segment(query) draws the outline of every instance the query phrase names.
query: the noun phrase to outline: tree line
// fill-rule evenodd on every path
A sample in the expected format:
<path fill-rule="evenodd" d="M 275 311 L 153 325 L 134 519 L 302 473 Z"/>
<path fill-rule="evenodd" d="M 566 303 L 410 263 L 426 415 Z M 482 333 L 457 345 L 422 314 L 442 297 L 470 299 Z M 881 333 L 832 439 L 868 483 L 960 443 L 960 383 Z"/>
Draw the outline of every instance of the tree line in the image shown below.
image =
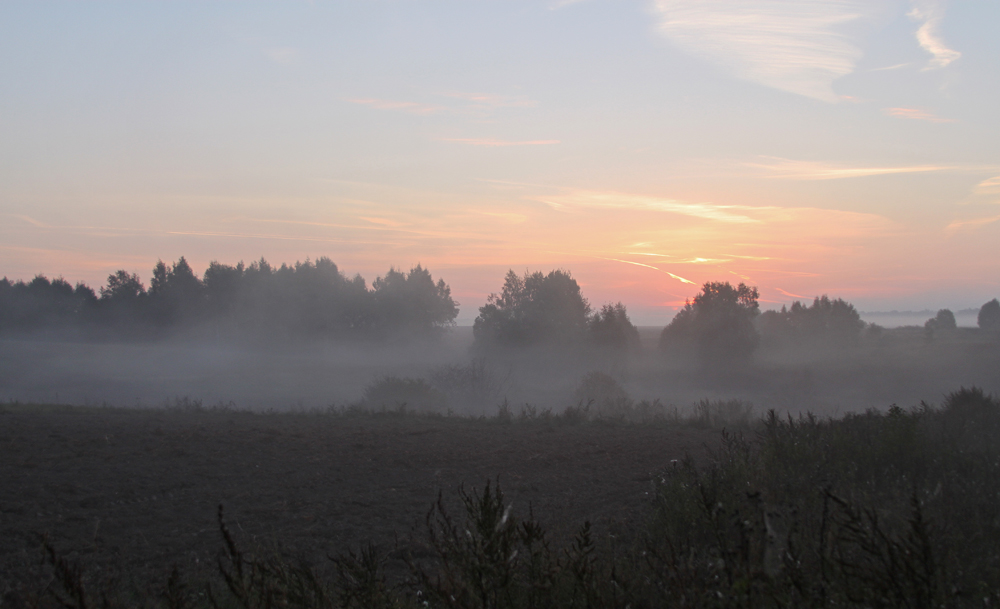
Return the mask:
<path fill-rule="evenodd" d="M 263 259 L 249 264 L 225 265 L 213 260 L 200 278 L 183 257 L 171 265 L 158 261 L 147 289 L 138 275 L 119 269 L 98 292 L 81 283 L 72 286 L 62 278 L 51 280 L 39 275 L 29 282 L 0 279 L 0 334 L 61 333 L 71 328 L 86 333 L 137 337 L 158 336 L 180 328 L 223 335 L 254 335 L 323 338 L 380 338 L 433 335 L 453 325 L 459 310 L 448 285 L 418 264 L 407 273 L 392 268 L 369 286 L 359 274 L 350 279 L 327 257 L 275 267 Z M 707 282 L 660 333 L 659 350 L 714 363 L 747 361 L 762 344 L 777 347 L 793 345 L 847 347 L 858 343 L 865 332 L 876 333 L 879 327 L 863 322 L 853 304 L 824 295 L 807 304 L 796 302 L 779 310 L 760 312 L 758 288 L 729 282 Z M 518 348 L 542 345 L 569 347 L 587 345 L 609 351 L 627 352 L 639 349 L 640 337 L 623 303 L 608 303 L 594 310 L 568 270 L 518 274 L 510 270 L 499 293 L 491 294 L 473 324 L 477 349 Z M 1000 331 L 1000 302 L 995 298 L 982 306 L 977 323 L 983 330 Z M 924 325 L 929 337 L 956 329 L 954 314 L 945 308 Z"/>
<path fill-rule="evenodd" d="M 662 352 L 713 364 L 735 364 L 748 361 L 761 344 L 776 348 L 795 346 L 818 348 L 844 348 L 859 344 L 865 334 L 877 335 L 882 328 L 864 322 L 853 305 L 845 300 L 822 295 L 807 304 L 797 301 L 778 310 L 760 311 L 758 289 L 741 283 L 735 286 L 727 282 L 707 282 L 693 299 L 688 301 L 661 333 L 658 346 Z M 546 344 L 575 345 L 589 344 L 607 349 L 627 350 L 639 347 L 639 334 L 621 303 L 607 304 L 595 312 L 582 295 L 578 284 L 567 271 L 556 270 L 546 274 L 539 272 L 518 275 L 512 271 L 507 272 L 502 290 L 490 295 L 475 321 L 474 331 L 477 347 L 521 347 Z M 995 299 L 983 305 L 978 319 L 981 330 L 1000 331 L 1000 303 Z M 929 334 L 956 330 L 955 318 L 951 310 L 943 309 L 925 325 Z"/>
<path fill-rule="evenodd" d="M 369 287 L 360 274 L 348 279 L 328 257 L 274 268 L 264 259 L 248 264 L 228 265 L 213 261 L 199 278 L 184 257 L 170 265 L 159 261 L 153 270 L 148 290 L 139 276 L 120 269 L 96 292 L 82 282 L 72 286 L 62 278 L 52 280 L 40 275 L 29 282 L 0 279 L 0 334 L 77 333 L 87 336 L 153 337 L 188 329 L 212 335 L 244 335 L 325 338 L 367 338 L 434 334 L 454 324 L 459 308 L 443 280 L 434 281 L 429 271 L 418 265 L 406 273 L 392 268 Z"/>

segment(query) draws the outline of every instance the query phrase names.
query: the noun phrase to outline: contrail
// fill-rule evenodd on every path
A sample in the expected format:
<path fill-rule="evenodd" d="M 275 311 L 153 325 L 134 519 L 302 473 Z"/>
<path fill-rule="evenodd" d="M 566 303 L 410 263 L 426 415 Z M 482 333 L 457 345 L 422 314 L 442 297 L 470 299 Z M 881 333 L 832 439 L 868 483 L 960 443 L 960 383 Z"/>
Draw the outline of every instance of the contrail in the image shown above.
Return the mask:
<path fill-rule="evenodd" d="M 698 285 L 694 282 L 651 265 L 625 260 L 592 255 L 593 254 L 583 254 L 564 252 L 549 250 L 544 250 L 552 253 L 566 255 L 580 255 L 596 259 L 618 262 L 648 268 L 666 274 L 675 279 L 681 282 L 693 285 Z"/>
<path fill-rule="evenodd" d="M 775 287 L 774 289 L 783 294 L 787 296 L 798 298 L 808 299 L 808 297 L 795 294 L 786 291 L 780 288 Z"/>
<path fill-rule="evenodd" d="M 651 265 L 618 259 L 593 256 L 596 258 L 624 263 L 649 268 L 666 274 L 684 283 L 696 285 L 694 282 L 674 274 Z"/>

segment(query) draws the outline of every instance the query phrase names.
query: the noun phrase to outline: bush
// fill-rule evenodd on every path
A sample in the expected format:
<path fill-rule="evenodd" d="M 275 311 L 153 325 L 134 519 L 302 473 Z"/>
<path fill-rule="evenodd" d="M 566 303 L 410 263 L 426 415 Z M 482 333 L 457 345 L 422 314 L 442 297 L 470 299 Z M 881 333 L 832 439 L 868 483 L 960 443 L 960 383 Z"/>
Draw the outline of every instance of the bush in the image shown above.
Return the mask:
<path fill-rule="evenodd" d="M 452 365 L 435 369 L 429 376 L 430 384 L 437 390 L 446 395 L 453 408 L 470 412 L 484 413 L 487 408 L 500 402 L 510 388 L 512 373 L 510 369 L 502 374 L 489 366 L 485 358 L 475 358 L 467 365 Z"/>
<path fill-rule="evenodd" d="M 447 396 L 427 383 L 424 379 L 404 378 L 393 376 L 386 376 L 373 382 L 366 387 L 363 394 L 363 401 L 368 408 L 394 409 L 404 412 L 408 410 L 421 413 L 444 413 L 449 410 Z"/>
<path fill-rule="evenodd" d="M 695 404 L 691 419 L 692 423 L 698 426 L 721 429 L 749 428 L 755 420 L 753 404 L 736 399 L 711 401 L 704 398 Z"/>
<path fill-rule="evenodd" d="M 835 421 L 804 417 L 783 419 L 769 412 L 755 441 L 727 433 L 708 467 L 698 468 L 691 460 L 669 469 L 659 486 L 658 505 L 648 544 L 667 605 L 697 598 L 690 606 L 809 606 L 888 607 L 991 606 L 1000 599 L 1000 514 L 995 498 L 1000 490 L 998 435 L 1000 431 L 1000 402 L 977 389 L 964 389 L 949 396 L 940 410 L 927 405 L 910 412 L 893 405 L 886 414 L 870 411 Z"/>
<path fill-rule="evenodd" d="M 599 418 L 612 417 L 631 406 L 632 401 L 628 394 L 615 378 L 605 373 L 594 371 L 584 376 L 574 394 L 573 399 L 575 403 L 589 405 L 593 414 Z"/>

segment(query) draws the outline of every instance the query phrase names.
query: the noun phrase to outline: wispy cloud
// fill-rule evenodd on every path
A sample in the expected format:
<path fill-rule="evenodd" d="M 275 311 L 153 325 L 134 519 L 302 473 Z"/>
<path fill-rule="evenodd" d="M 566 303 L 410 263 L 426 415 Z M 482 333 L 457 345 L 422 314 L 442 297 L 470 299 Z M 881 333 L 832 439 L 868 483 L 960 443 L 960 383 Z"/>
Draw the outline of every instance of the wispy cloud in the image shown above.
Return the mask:
<path fill-rule="evenodd" d="M 365 217 L 359 216 L 359 219 L 378 225 L 382 226 L 386 226 L 395 228 L 405 226 L 405 224 L 400 222 L 384 218 L 376 217 Z"/>
<path fill-rule="evenodd" d="M 991 224 L 1000 221 L 1000 215 L 995 216 L 968 220 L 955 220 L 946 227 L 946 233 L 951 234 L 964 229 L 977 229 L 983 226 Z"/>
<path fill-rule="evenodd" d="M 438 106 L 406 101 L 394 101 L 371 98 L 352 98 L 345 101 L 357 104 L 364 105 L 381 110 L 385 110 L 400 111 L 413 114 L 422 115 L 428 115 L 438 113 L 446 109 Z"/>
<path fill-rule="evenodd" d="M 610 192 L 600 192 L 581 190 L 573 190 L 557 195 L 529 197 L 533 200 L 543 202 L 557 209 L 564 209 L 577 207 L 669 212 L 689 216 L 729 223 L 756 223 L 760 221 L 738 212 L 744 208 L 737 206 L 718 205 L 709 203 L 693 203 L 656 197 Z"/>
<path fill-rule="evenodd" d="M 908 62 L 879 68 L 875 68 L 868 70 L 869 72 L 890 71 L 894 70 L 901 69 L 910 65 L 912 65 Z"/>
<path fill-rule="evenodd" d="M 732 258 L 749 260 L 756 261 L 760 261 L 771 260 L 773 257 L 765 256 L 757 256 L 741 255 L 727 254 L 725 255 Z"/>
<path fill-rule="evenodd" d="M 559 140 L 535 140 L 519 141 L 501 140 L 489 138 L 439 138 L 440 141 L 465 144 L 474 146 L 495 147 L 524 146 L 552 145 L 561 143 Z"/>
<path fill-rule="evenodd" d="M 943 3 L 938 0 L 912 0 L 913 9 L 907 14 L 912 18 L 922 23 L 916 33 L 916 37 L 921 47 L 933 56 L 926 69 L 943 68 L 961 57 L 961 53 L 949 48 L 943 41 L 939 33 L 939 26 L 944 14 Z"/>
<path fill-rule="evenodd" d="M 50 226 L 39 221 L 26 215 L 19 215 L 15 214 L 11 216 L 39 228 L 51 228 Z"/>
<path fill-rule="evenodd" d="M 829 102 L 839 101 L 832 89 L 832 81 L 851 73 L 862 54 L 860 49 L 838 28 L 865 15 L 872 4 L 853 0 L 815 0 L 808 2 L 789 2 L 785 0 L 760 0 L 753 2 L 738 0 L 654 0 L 654 6 L 660 17 L 659 30 L 682 50 L 726 68 L 738 77 L 781 90 Z"/>
<path fill-rule="evenodd" d="M 985 194 L 989 195 L 996 194 L 1000 194 L 1000 176 L 994 176 L 979 183 L 976 187 L 976 194 Z"/>
<path fill-rule="evenodd" d="M 931 113 L 921 109 L 897 107 L 883 109 L 884 113 L 889 116 L 914 120 L 920 120 L 939 123 L 944 123 L 955 122 L 954 119 L 950 119 L 938 117 Z"/>
<path fill-rule="evenodd" d="M 818 162 L 792 160 L 788 159 L 774 158 L 767 162 L 755 163 L 745 163 L 746 166 L 765 170 L 771 174 L 767 177 L 779 179 L 810 180 L 823 180 L 852 178 L 883 175 L 932 172 L 950 170 L 955 168 L 948 166 L 927 165 L 882 167 L 860 167 L 842 166 Z"/>

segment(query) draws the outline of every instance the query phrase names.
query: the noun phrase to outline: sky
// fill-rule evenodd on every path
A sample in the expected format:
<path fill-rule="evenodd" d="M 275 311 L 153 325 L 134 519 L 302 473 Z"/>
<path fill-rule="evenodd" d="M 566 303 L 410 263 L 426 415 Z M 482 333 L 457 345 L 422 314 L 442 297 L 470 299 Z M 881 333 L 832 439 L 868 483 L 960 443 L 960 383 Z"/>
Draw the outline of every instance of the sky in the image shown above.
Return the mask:
<path fill-rule="evenodd" d="M 319 0 L 312 2 L 7 2 L 0 4 L 0 276 L 29 280 L 38 273 L 100 287 L 117 268 L 138 273 L 147 283 L 155 262 L 185 257 L 199 273 L 213 260 L 229 264 L 265 258 L 273 264 L 329 256 L 349 277 L 359 273 L 370 282 L 390 269 L 422 265 L 450 285 L 461 306 L 460 323 L 470 323 L 506 272 L 569 270 L 593 305 L 622 301 L 637 324 L 663 324 L 709 280 L 757 285 L 765 309 L 825 294 L 846 299 L 863 311 L 978 307 L 1000 291 L 1000 3 L 975 0 L 758 0 Z"/>

